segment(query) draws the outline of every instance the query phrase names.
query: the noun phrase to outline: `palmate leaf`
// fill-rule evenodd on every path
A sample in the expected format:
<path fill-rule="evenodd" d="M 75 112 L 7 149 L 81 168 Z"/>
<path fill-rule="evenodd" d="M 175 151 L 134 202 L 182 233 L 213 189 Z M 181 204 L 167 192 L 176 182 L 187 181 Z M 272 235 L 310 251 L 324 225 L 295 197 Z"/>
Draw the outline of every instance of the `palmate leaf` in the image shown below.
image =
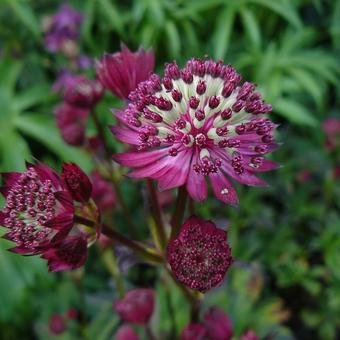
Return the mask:
<path fill-rule="evenodd" d="M 308 110 L 303 106 L 297 102 L 291 99 L 279 98 L 273 102 L 274 111 L 278 113 L 289 120 L 293 123 L 301 125 L 308 125 L 312 127 L 317 127 L 318 122 Z"/>

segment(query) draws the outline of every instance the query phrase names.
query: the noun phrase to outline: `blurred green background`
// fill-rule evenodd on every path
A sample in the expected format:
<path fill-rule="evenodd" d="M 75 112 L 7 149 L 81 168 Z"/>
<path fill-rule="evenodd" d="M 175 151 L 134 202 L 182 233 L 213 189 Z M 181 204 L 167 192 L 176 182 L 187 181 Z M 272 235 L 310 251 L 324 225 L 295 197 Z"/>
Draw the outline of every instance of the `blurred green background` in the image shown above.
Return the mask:
<path fill-rule="evenodd" d="M 213 199 L 196 207 L 202 217 L 213 219 L 223 226 L 228 226 L 229 238 L 236 261 L 224 285 L 208 293 L 204 306 L 218 305 L 226 311 L 233 321 L 236 338 L 246 329 L 252 328 L 262 337 L 270 334 L 276 339 L 338 339 L 340 335 L 340 181 L 334 174 L 334 169 L 340 165 L 339 148 L 331 151 L 325 148 L 325 135 L 321 125 L 325 119 L 340 116 L 340 0 L 132 0 L 75 0 L 68 3 L 86 15 L 81 29 L 80 52 L 94 58 L 100 58 L 103 53 L 118 51 L 121 40 L 134 50 L 141 46 L 152 47 L 156 56 L 157 71 L 161 71 L 164 63 L 176 59 L 181 66 L 189 58 L 207 55 L 233 65 L 247 80 L 257 83 L 266 100 L 273 105 L 272 119 L 280 125 L 276 138 L 283 144 L 271 157 L 283 166 L 278 170 L 262 176 L 271 184 L 268 188 L 237 187 L 241 202 L 239 208 L 224 206 Z M 0 171 L 23 170 L 25 160 L 37 158 L 59 169 L 62 161 L 74 160 L 89 172 L 93 166 L 86 152 L 64 144 L 54 123 L 53 109 L 60 99 L 50 90 L 58 73 L 67 63 L 62 56 L 49 54 L 44 47 L 41 19 L 46 15 L 55 13 L 62 1 L 30 0 L 2 0 L 0 4 Z M 10 243 L 0 241 L 0 339 L 51 339 L 47 322 L 54 313 L 65 313 L 70 307 L 82 310 L 88 321 L 88 339 L 111 339 L 120 321 L 111 309 L 111 301 L 117 296 L 113 282 L 105 268 L 97 248 L 91 249 L 85 275 L 80 287 L 75 273 L 48 274 L 44 261 L 36 258 L 25 258 L 5 252 Z M 162 279 L 162 273 L 144 264 L 131 267 L 124 277 L 128 285 L 153 286 L 157 289 L 157 311 L 154 322 L 155 330 L 167 332 L 174 321 L 177 334 L 189 320 L 188 309 L 176 287 Z M 124 192 L 140 226 L 140 237 L 147 235 L 147 227 L 138 221 L 145 214 L 140 195 L 146 185 L 142 182 L 134 183 L 124 180 Z M 121 104 L 108 94 L 98 108 L 102 122 L 111 123 L 113 119 L 109 109 Z M 66 332 L 59 339 L 81 339 L 76 321 L 70 321 Z M 169 299 L 175 311 L 175 320 L 171 320 L 168 307 Z M 112 138 L 112 151 L 122 149 Z M 117 224 L 123 228 L 119 213 Z M 94 132 L 89 122 L 88 130 Z"/>

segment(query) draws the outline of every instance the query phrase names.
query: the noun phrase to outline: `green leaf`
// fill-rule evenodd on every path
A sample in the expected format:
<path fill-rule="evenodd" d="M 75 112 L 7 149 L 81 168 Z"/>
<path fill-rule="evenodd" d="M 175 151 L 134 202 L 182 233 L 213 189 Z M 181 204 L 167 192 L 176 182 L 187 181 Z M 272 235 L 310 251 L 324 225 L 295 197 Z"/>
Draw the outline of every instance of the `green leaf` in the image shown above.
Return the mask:
<path fill-rule="evenodd" d="M 56 127 L 52 115 L 48 115 L 31 113 L 20 116 L 16 121 L 16 126 L 19 130 L 35 139 L 56 153 L 63 160 L 67 161 L 74 160 L 83 168 L 88 171 L 91 167 L 91 163 L 87 155 L 79 149 L 66 145 L 62 140 Z"/>
<path fill-rule="evenodd" d="M 0 135 L 0 147 L 1 171 L 20 171 L 24 170 L 25 166 L 25 160 L 30 160 L 31 157 L 29 148 L 26 142 L 18 133 L 13 130 L 3 131 Z"/>
<path fill-rule="evenodd" d="M 259 25 L 255 16 L 252 11 L 248 10 L 248 8 L 247 7 L 243 7 L 240 12 L 241 18 L 247 35 L 254 48 L 258 49 L 261 45 L 261 34 L 260 30 Z"/>
<path fill-rule="evenodd" d="M 116 30 L 121 34 L 123 33 L 123 26 L 122 15 L 120 14 L 120 10 L 116 8 L 116 4 L 115 4 L 108 0 L 97 0 L 101 10 L 103 16 L 107 19 L 110 26 Z"/>
<path fill-rule="evenodd" d="M 51 92 L 50 84 L 42 83 L 29 88 L 15 97 L 15 101 L 13 104 L 15 109 L 19 112 L 29 108 L 35 105 L 40 104 L 49 100 L 53 98 L 54 96 Z"/>
<path fill-rule="evenodd" d="M 315 127 L 318 125 L 318 121 L 301 105 L 293 100 L 289 99 L 282 98 L 275 100 L 273 104 L 274 111 L 278 113 L 287 119 L 291 122 L 300 125 L 305 125 Z"/>
<path fill-rule="evenodd" d="M 36 39 L 40 38 L 41 34 L 40 26 L 39 22 L 32 9 L 30 5 L 27 1 L 19 0 L 5 0 L 9 5 L 11 7 L 15 14 L 22 22 L 33 34 Z"/>
<path fill-rule="evenodd" d="M 1 60 L 0 61 L 0 75 L 1 73 L 0 82 L 0 93 L 4 91 L 7 95 L 11 95 L 14 93 L 17 80 L 18 80 L 22 67 L 22 63 L 18 61 L 14 61 L 9 59 L 3 59 Z"/>
<path fill-rule="evenodd" d="M 217 59 L 224 58 L 228 49 L 235 17 L 235 10 L 232 6 L 230 7 L 226 7 L 224 11 L 221 12 L 217 19 L 217 23 L 215 28 L 215 32 L 213 38 L 213 56 Z"/>
<path fill-rule="evenodd" d="M 319 108 L 321 108 L 323 100 L 323 92 L 321 84 L 308 72 L 300 68 L 289 68 L 288 71 L 312 97 Z"/>
<path fill-rule="evenodd" d="M 296 9 L 292 4 L 293 4 L 293 2 L 289 0 L 275 0 L 277 1 L 269 0 L 247 0 L 251 3 L 253 3 L 266 7 L 276 13 L 280 16 L 286 20 L 293 26 L 296 28 L 300 28 L 302 27 L 302 23 Z"/>
<path fill-rule="evenodd" d="M 175 58 L 179 56 L 181 51 L 180 38 L 178 31 L 176 27 L 172 21 L 167 21 L 165 25 L 165 29 L 167 36 L 167 41 L 169 45 L 169 51 L 171 56 Z"/>

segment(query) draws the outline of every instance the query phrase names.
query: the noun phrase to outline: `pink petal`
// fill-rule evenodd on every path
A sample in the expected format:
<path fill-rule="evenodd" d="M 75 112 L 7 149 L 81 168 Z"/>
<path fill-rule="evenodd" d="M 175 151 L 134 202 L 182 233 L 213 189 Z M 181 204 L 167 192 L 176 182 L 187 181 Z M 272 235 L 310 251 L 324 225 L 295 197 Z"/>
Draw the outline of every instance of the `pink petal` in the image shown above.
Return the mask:
<path fill-rule="evenodd" d="M 125 143 L 133 145 L 138 145 L 140 144 L 139 135 L 135 132 L 130 129 L 128 129 L 121 127 L 111 126 L 110 128 L 112 132 L 118 140 L 124 143 Z"/>
<path fill-rule="evenodd" d="M 188 176 L 187 183 L 186 187 L 190 196 L 195 200 L 200 202 L 206 200 L 207 196 L 207 186 L 206 182 L 205 177 L 204 175 L 198 173 L 191 168 L 193 164 L 198 162 L 198 155 L 195 155 L 191 163 L 190 167 L 190 171 Z"/>
<path fill-rule="evenodd" d="M 239 202 L 238 197 L 236 192 L 231 184 L 221 172 L 217 173 L 211 174 L 209 176 L 211 181 L 212 187 L 214 193 L 217 198 L 225 203 L 233 205 L 238 205 Z"/>
<path fill-rule="evenodd" d="M 187 180 L 188 174 L 190 167 L 192 152 L 190 149 L 178 153 L 177 157 L 172 157 L 173 159 L 169 166 L 169 170 L 159 178 L 158 186 L 160 190 L 165 190 L 174 188 L 183 185 Z"/>
<path fill-rule="evenodd" d="M 167 148 L 156 150 L 152 151 L 136 152 L 129 152 L 118 154 L 113 155 L 113 159 L 118 163 L 125 166 L 139 167 L 147 165 L 158 160 L 162 157 L 166 155 L 168 152 Z"/>

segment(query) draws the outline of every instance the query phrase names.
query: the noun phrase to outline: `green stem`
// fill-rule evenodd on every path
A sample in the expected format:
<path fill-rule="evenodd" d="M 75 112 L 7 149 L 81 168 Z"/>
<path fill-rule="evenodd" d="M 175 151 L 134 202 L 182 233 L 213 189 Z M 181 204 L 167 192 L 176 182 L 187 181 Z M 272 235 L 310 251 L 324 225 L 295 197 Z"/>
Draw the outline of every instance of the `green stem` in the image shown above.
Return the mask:
<path fill-rule="evenodd" d="M 180 230 L 181 224 L 184 216 L 186 203 L 187 199 L 187 192 L 185 186 L 181 186 L 178 190 L 178 192 L 176 204 L 174 212 L 171 221 L 172 228 L 171 235 L 171 239 L 172 239 L 177 236 Z"/>
<path fill-rule="evenodd" d="M 102 224 L 101 232 L 108 237 L 124 245 L 133 250 L 150 261 L 159 263 L 163 262 L 162 257 L 158 254 L 148 249 L 143 245 L 139 242 L 133 240 L 123 235 L 104 224 Z M 81 216 L 75 214 L 74 218 L 74 222 L 82 224 L 93 228 L 97 227 L 96 223 Z"/>
<path fill-rule="evenodd" d="M 102 251 L 102 259 L 107 268 L 114 280 L 120 298 L 124 297 L 125 293 L 124 285 L 119 271 L 115 255 L 113 251 L 113 249 L 106 249 Z"/>
<path fill-rule="evenodd" d="M 147 179 L 147 186 L 149 191 L 150 197 L 150 209 L 154 219 L 156 226 L 156 233 L 157 242 L 160 246 L 160 250 L 161 248 L 162 252 L 165 248 L 167 243 L 165 229 L 164 224 L 162 219 L 161 210 L 158 199 L 154 184 L 154 183 L 151 179 Z"/>
<path fill-rule="evenodd" d="M 137 229 L 131 217 L 128 207 L 126 203 L 119 185 L 114 175 L 113 174 L 113 170 L 111 154 L 105 135 L 105 133 L 101 123 L 95 110 L 92 110 L 91 112 L 93 120 L 97 130 L 99 136 L 103 143 L 106 159 L 108 166 L 108 171 L 110 178 L 110 182 L 111 182 L 117 198 L 117 201 L 122 210 L 125 220 L 128 222 L 127 227 L 131 230 L 129 230 L 131 235 L 137 235 Z"/>
<path fill-rule="evenodd" d="M 146 336 L 149 340 L 156 340 L 156 338 L 152 331 L 152 330 L 149 323 L 148 322 L 145 326 L 145 330 Z"/>

